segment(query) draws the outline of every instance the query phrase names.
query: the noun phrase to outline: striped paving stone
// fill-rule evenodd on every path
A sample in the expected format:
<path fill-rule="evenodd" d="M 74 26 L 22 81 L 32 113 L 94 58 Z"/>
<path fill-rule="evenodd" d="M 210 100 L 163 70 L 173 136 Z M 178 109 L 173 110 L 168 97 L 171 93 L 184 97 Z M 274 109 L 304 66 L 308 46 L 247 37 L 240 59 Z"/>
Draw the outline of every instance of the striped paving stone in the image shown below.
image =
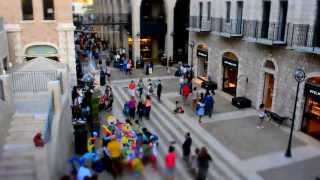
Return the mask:
<path fill-rule="evenodd" d="M 191 132 L 193 140 L 193 147 L 198 147 L 207 146 L 207 144 L 200 141 L 199 140 L 197 136 L 193 136 L 196 135 L 190 129 L 178 122 L 178 121 L 175 114 L 173 114 L 173 108 L 170 110 L 163 110 L 163 104 L 160 104 L 156 99 L 154 102 L 153 100 L 153 105 L 151 113 L 151 117 L 154 116 L 154 118 L 151 118 L 154 126 L 160 126 L 160 130 L 164 131 L 164 134 L 170 134 L 175 139 L 178 144 L 182 144 L 184 140 L 184 134 L 187 132 Z M 214 162 L 212 166 L 210 166 L 208 179 L 240 179 L 235 176 L 228 177 L 221 171 L 219 166 L 216 165 L 216 159 L 214 156 Z M 125 87 L 120 90 L 125 91 L 127 92 Z M 233 172 L 227 172 L 230 176 Z M 210 149 L 208 149 L 211 154 L 213 154 Z M 230 169 L 225 169 L 228 170 Z"/>
<path fill-rule="evenodd" d="M 167 149 L 172 141 L 176 140 L 162 128 L 160 126 L 156 126 L 153 122 L 155 118 L 153 114 L 151 114 L 151 121 L 144 120 L 144 126 L 148 128 L 151 131 L 156 133 L 160 136 L 159 149 L 160 157 L 159 155 L 159 160 L 161 168 L 162 169 L 164 169 L 164 158 L 167 151 Z M 178 158 L 177 161 L 177 167 L 176 165 L 177 170 L 177 174 L 176 179 L 180 179 L 187 180 L 191 179 L 191 177 L 188 172 L 187 167 L 185 167 L 184 163 L 183 163 L 181 158 Z M 116 98 L 115 99 L 119 100 L 121 104 L 122 104 L 129 99 L 129 95 L 120 88 L 118 87 L 114 87 L 114 93 Z M 180 148 L 175 148 L 178 150 L 176 151 L 178 156 L 181 157 L 182 155 Z"/>

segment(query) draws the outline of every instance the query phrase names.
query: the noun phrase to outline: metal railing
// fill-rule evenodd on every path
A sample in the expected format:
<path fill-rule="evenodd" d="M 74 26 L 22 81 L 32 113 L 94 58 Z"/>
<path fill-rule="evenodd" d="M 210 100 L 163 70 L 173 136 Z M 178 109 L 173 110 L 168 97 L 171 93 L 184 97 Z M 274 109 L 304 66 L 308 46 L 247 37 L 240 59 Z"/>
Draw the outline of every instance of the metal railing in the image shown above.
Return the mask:
<path fill-rule="evenodd" d="M 315 26 L 307 24 L 291 24 L 289 25 L 288 36 L 288 46 L 295 48 L 310 48 L 313 50 L 316 48 L 320 48 L 320 34 L 316 32 L 316 30 Z"/>
<path fill-rule="evenodd" d="M 97 13 L 93 13 L 91 14 L 87 14 L 85 15 L 81 18 L 79 18 L 79 24 L 98 24 L 96 25 L 102 24 L 106 24 L 104 25 L 111 24 L 109 25 L 118 24 L 126 24 L 130 22 L 130 14 L 105 14 Z"/>
<path fill-rule="evenodd" d="M 201 32 L 210 32 L 212 29 L 212 18 L 208 18 L 207 16 L 201 16 L 203 17 L 197 16 L 190 16 L 189 23 L 189 29 L 190 31 Z"/>
<path fill-rule="evenodd" d="M 212 28 L 214 32 L 227 33 L 227 34 L 236 35 L 241 35 L 243 31 L 243 23 L 244 23 L 242 19 L 231 19 L 230 22 L 227 22 L 226 19 L 220 18 L 212 18 Z"/>
<path fill-rule="evenodd" d="M 48 114 L 45 121 L 44 128 L 43 132 L 44 142 L 47 143 L 51 140 L 52 124 L 54 116 L 54 107 L 53 92 L 51 92 L 49 96 L 49 103 Z"/>
<path fill-rule="evenodd" d="M 14 94 L 27 92 L 30 93 L 46 92 L 48 89 L 47 85 L 49 81 L 59 80 L 57 71 L 44 71 L 30 72 L 24 71 L 26 72 L 12 72 L 12 80 L 13 92 Z"/>
<path fill-rule="evenodd" d="M 3 90 L 4 86 L 3 88 L 3 83 L 1 79 L 0 80 L 0 100 L 1 98 L 4 102 L 5 98 L 4 93 L 4 88 Z"/>
<path fill-rule="evenodd" d="M 261 21 L 251 20 L 244 20 L 243 30 L 244 34 L 244 36 L 251 38 L 268 40 L 273 42 L 275 41 L 282 42 L 286 42 L 287 33 L 288 29 L 288 24 L 283 25 L 283 24 L 272 22 Z"/>

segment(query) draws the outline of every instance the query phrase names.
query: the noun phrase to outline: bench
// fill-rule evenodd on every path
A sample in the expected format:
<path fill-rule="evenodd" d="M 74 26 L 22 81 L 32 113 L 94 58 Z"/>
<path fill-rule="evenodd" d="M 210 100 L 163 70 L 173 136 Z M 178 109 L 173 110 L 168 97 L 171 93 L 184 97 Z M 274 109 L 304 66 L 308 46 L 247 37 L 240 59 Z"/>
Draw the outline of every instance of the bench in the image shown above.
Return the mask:
<path fill-rule="evenodd" d="M 265 112 L 267 117 L 270 119 L 271 119 L 275 122 L 280 126 L 287 120 L 291 119 L 288 117 L 281 116 L 276 113 L 269 111 L 266 110 Z"/>

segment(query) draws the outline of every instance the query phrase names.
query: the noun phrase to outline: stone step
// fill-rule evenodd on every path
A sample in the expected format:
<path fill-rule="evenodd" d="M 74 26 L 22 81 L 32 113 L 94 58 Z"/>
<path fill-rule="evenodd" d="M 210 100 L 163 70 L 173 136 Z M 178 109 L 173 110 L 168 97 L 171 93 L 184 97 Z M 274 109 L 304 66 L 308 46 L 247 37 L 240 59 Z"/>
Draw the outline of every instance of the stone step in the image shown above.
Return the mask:
<path fill-rule="evenodd" d="M 36 174 L 25 174 L 21 175 L 11 175 L 3 176 L 3 179 L 6 180 L 36 180 L 35 175 Z"/>
<path fill-rule="evenodd" d="M 32 167 L 34 166 L 34 162 L 32 157 L 25 156 L 27 157 L 18 157 L 4 158 L 0 158 L 0 169 L 3 168 L 13 168 L 28 167 Z"/>
<path fill-rule="evenodd" d="M 11 126 L 10 130 L 9 128 L 9 133 L 22 132 L 20 131 L 27 132 L 37 132 L 41 131 L 44 127 L 44 125 L 40 124 L 36 126 Z"/>
<path fill-rule="evenodd" d="M 32 167 L 24 166 L 26 167 L 14 168 L 8 168 L 4 167 L 0 168 L 0 175 L 1 179 L 3 177 L 7 177 L 3 179 L 10 179 L 10 176 L 18 176 L 16 175 L 23 176 L 34 176 L 35 174 L 34 168 L 33 170 Z"/>
<path fill-rule="evenodd" d="M 15 153 L 22 152 L 20 153 L 27 152 L 25 153 L 30 152 L 31 152 L 35 150 L 35 148 L 33 144 L 32 143 L 28 144 L 18 144 L 10 143 L 6 143 L 3 148 L 4 152 L 4 153 L 9 152 L 17 152 Z"/>
<path fill-rule="evenodd" d="M 22 142 L 26 142 L 33 143 L 33 137 L 29 136 L 22 136 L 19 134 L 11 134 L 7 137 L 5 138 L 7 139 L 5 139 L 7 143 L 17 142 L 15 141 L 20 142 L 20 141 Z"/>
<path fill-rule="evenodd" d="M 15 124 L 20 125 L 33 124 L 37 124 L 42 123 L 45 121 L 41 119 L 27 118 L 22 119 L 18 118 L 20 119 L 15 119 L 10 123 L 13 125 L 17 125 Z"/>

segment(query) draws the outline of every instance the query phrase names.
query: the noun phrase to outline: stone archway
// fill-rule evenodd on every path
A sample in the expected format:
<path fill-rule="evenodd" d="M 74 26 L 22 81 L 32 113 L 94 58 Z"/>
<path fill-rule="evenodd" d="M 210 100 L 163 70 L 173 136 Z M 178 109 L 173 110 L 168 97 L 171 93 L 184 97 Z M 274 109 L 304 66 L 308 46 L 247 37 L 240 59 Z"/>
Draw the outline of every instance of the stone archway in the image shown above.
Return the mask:
<path fill-rule="evenodd" d="M 148 62 L 159 63 L 161 58 L 165 51 L 165 45 L 167 29 L 166 16 L 166 11 L 165 9 L 166 5 L 164 0 L 142 0 L 140 8 L 140 52 L 142 59 L 143 57 L 144 62 Z"/>
<path fill-rule="evenodd" d="M 26 61 L 28 61 L 34 59 L 38 57 L 43 57 L 58 61 L 59 59 L 58 57 L 59 55 L 57 47 L 54 46 L 56 45 L 45 43 L 41 43 L 37 44 L 31 44 L 26 46 L 24 50 L 24 57 Z"/>
<path fill-rule="evenodd" d="M 173 49 L 174 47 L 173 54 L 173 59 L 176 61 L 180 61 L 184 63 L 187 63 L 188 57 L 188 51 L 189 33 L 187 29 L 188 27 L 189 18 L 190 6 L 190 0 L 177 0 L 174 10 L 174 32 L 172 36 L 173 36 Z"/>

